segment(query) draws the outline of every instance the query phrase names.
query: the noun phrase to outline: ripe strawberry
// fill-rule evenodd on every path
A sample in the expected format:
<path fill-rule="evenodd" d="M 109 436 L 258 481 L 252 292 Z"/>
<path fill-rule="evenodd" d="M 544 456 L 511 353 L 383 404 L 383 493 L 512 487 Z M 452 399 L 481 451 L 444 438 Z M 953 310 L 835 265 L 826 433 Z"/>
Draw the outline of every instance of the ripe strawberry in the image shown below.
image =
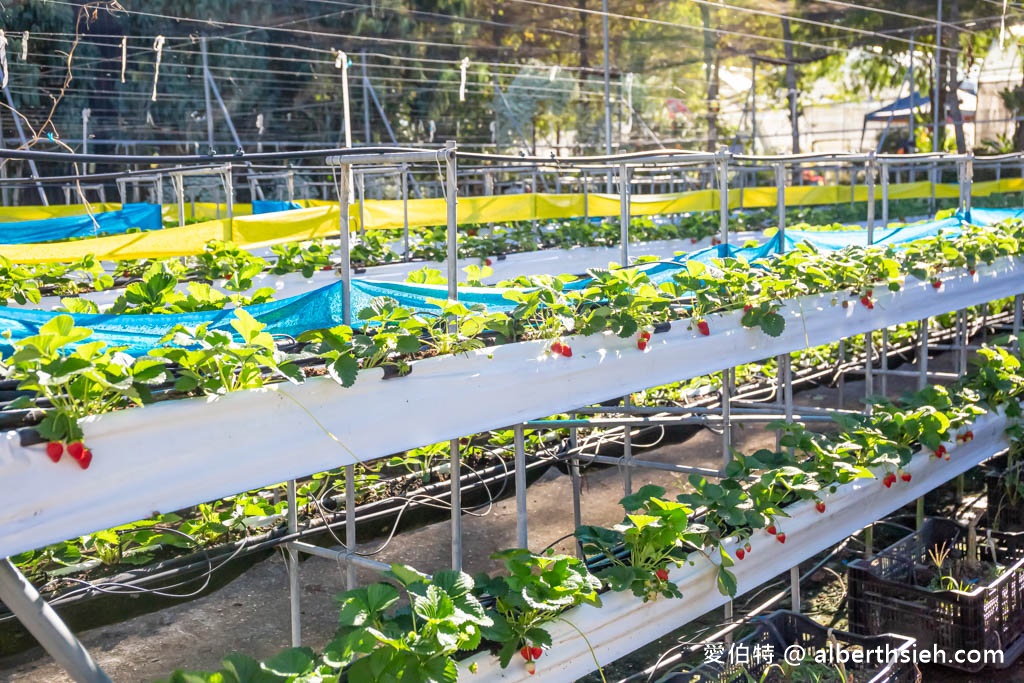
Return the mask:
<path fill-rule="evenodd" d="M 461 446 L 465 446 L 469 444 L 469 438 L 467 437 L 462 437 L 459 439 L 459 443 Z"/>
<path fill-rule="evenodd" d="M 645 330 L 644 330 L 639 333 L 640 338 L 646 341 L 650 340 L 652 336 L 652 332 Z"/>
<path fill-rule="evenodd" d="M 646 349 L 647 345 L 648 342 L 646 340 L 641 338 L 637 342 L 637 347 L 640 351 L 644 351 Z"/>
<path fill-rule="evenodd" d="M 543 653 L 543 648 L 534 646 L 530 650 L 533 660 L 537 660 Z"/>
<path fill-rule="evenodd" d="M 696 244 L 698 241 L 698 239 L 696 238 L 691 238 L 691 242 L 692 244 Z"/>
<path fill-rule="evenodd" d="M 771 535 L 776 535 L 777 533 L 776 525 L 772 524 L 766 527 L 766 532 L 770 534 Z"/>
<path fill-rule="evenodd" d="M 754 307 L 750 304 L 746 304 L 743 309 L 745 313 L 749 313 L 753 308 Z"/>
<path fill-rule="evenodd" d="M 668 571 L 663 568 L 656 570 L 655 574 L 658 579 L 662 581 L 667 581 L 669 576 Z"/>
<path fill-rule="evenodd" d="M 779 533 L 776 537 L 779 542 L 783 544 L 785 543 L 786 539 L 786 534 L 784 533 Z"/>
<path fill-rule="evenodd" d="M 490 258 L 486 258 L 484 261 L 484 265 L 486 266 L 490 266 L 492 265 L 492 261 Z"/>
<path fill-rule="evenodd" d="M 46 449 L 48 457 L 55 463 L 59 462 L 64 452 L 64 445 L 60 442 L 55 441 L 48 443 Z"/>
<path fill-rule="evenodd" d="M 941 444 L 934 452 L 935 457 L 940 458 L 944 457 L 947 452 L 946 446 Z"/>
<path fill-rule="evenodd" d="M 973 276 L 976 274 L 976 270 L 973 268 L 972 267 L 969 271 L 970 275 Z"/>
<path fill-rule="evenodd" d="M 535 662 L 531 661 L 527 661 L 525 666 L 527 673 L 531 676 L 535 674 L 536 668 Z"/>
<path fill-rule="evenodd" d="M 933 288 L 937 289 L 941 288 L 943 282 L 939 279 L 933 279 L 931 285 L 932 283 Z"/>
<path fill-rule="evenodd" d="M 710 334 L 709 326 L 707 322 L 702 320 L 697 323 L 697 327 L 699 331 L 702 335 L 707 336 Z"/>
<path fill-rule="evenodd" d="M 974 439 L 974 434 L 972 430 L 968 430 L 964 435 L 964 439 L 965 443 Z"/>
<path fill-rule="evenodd" d="M 84 445 L 81 441 L 72 442 L 67 445 L 67 452 L 69 456 L 76 460 L 77 460 L 81 457 L 84 450 Z"/>
<path fill-rule="evenodd" d="M 565 357 L 572 357 L 573 353 L 571 347 L 567 344 L 561 344 L 561 354 Z"/>
<path fill-rule="evenodd" d="M 905 482 L 909 482 L 913 479 L 911 473 L 903 471 L 900 474 L 901 479 Z"/>
<path fill-rule="evenodd" d="M 560 341 L 556 341 L 551 344 L 550 348 L 551 352 L 557 355 L 561 355 L 563 350 L 563 345 Z"/>
<path fill-rule="evenodd" d="M 825 503 L 821 501 L 817 501 L 815 506 L 818 512 L 823 514 L 826 510 L 826 505 Z"/>
<path fill-rule="evenodd" d="M 528 661 L 531 659 L 531 650 L 529 646 L 524 646 L 520 651 L 521 656 Z"/>
<path fill-rule="evenodd" d="M 745 555 L 745 551 L 743 548 L 739 548 L 736 552 L 736 558 L 741 561 L 744 559 Z"/>
<path fill-rule="evenodd" d="M 869 297 L 873 296 L 873 289 L 869 288 L 868 288 L 865 293 L 867 297 Z"/>
<path fill-rule="evenodd" d="M 72 456 L 78 463 L 83 470 L 88 468 L 90 466 L 92 459 L 92 452 L 88 449 L 84 449 L 79 457 Z"/>
<path fill-rule="evenodd" d="M 859 300 L 865 307 L 869 309 L 873 307 L 873 303 L 869 296 L 864 296 Z"/>
<path fill-rule="evenodd" d="M 889 472 L 884 478 L 882 482 L 886 488 L 890 488 L 895 481 L 896 477 L 893 473 Z"/>
<path fill-rule="evenodd" d="M 329 271 L 333 269 L 334 268 L 330 265 L 326 265 L 322 267 L 322 271 Z"/>

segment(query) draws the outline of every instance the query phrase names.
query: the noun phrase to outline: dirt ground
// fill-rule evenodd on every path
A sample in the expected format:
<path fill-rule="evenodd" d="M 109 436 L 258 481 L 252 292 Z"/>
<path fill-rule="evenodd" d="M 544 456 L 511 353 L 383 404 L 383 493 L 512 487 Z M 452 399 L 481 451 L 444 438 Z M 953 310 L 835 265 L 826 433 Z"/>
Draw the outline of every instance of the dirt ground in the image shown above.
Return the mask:
<path fill-rule="evenodd" d="M 289 645 L 288 573 L 281 553 L 277 554 L 210 596 L 78 635 L 96 659 L 117 683 L 159 681 L 178 668 L 206 670 L 218 668 L 221 657 L 236 650 L 262 659 Z M 536 551 L 551 545 L 560 551 L 573 552 L 569 536 L 573 530 L 571 478 L 553 467 L 527 490 L 530 547 Z M 335 632 L 337 611 L 331 597 L 345 589 L 345 569 L 337 562 L 311 557 L 301 563 L 303 643 L 316 648 L 325 644 Z M 464 516 L 464 565 L 470 573 L 492 568 L 490 552 L 515 545 L 515 500 L 509 499 L 496 503 L 487 513 Z M 450 566 L 450 526 L 444 522 L 399 534 L 373 557 L 384 562 L 402 562 L 429 572 Z M 583 476 L 583 523 L 612 524 L 621 520 L 622 473 L 615 467 L 586 469 Z M 618 680 L 642 670 L 681 641 L 723 622 L 720 611 L 646 647 L 604 670 L 608 681 Z M 71 679 L 39 648 L 0 661 L 0 683 L 70 683 Z M 721 456 L 720 436 L 704 429 L 687 442 L 645 450 L 637 457 L 715 468 Z M 774 435 L 756 424 L 734 429 L 734 445 L 745 452 L 774 446 Z M 639 469 L 633 474 L 633 489 L 651 482 L 679 491 L 685 481 L 681 474 Z M 1015 671 L 1002 678 L 931 672 L 924 681 L 1024 681 L 1024 673 Z M 835 406 L 836 395 L 832 390 L 813 389 L 798 396 L 804 405 Z M 864 385 L 847 384 L 848 406 L 854 407 Z M 381 539 L 359 544 L 362 552 L 379 549 Z M 360 582 L 371 582 L 376 578 L 371 572 L 360 572 Z M 601 680 L 595 675 L 584 680 Z"/>

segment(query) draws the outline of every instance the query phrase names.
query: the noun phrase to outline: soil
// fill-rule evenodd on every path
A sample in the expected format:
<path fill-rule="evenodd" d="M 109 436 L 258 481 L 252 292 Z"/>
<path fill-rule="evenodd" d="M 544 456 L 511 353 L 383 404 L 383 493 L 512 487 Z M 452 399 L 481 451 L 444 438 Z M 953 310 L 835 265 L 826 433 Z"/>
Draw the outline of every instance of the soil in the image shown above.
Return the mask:
<path fill-rule="evenodd" d="M 79 634 L 83 643 L 115 682 L 164 680 L 174 669 L 217 670 L 221 657 L 235 650 L 263 659 L 290 645 L 288 575 L 281 553 L 276 553 L 215 593 L 187 603 Z M 530 549 L 552 547 L 561 552 L 574 553 L 571 534 L 573 527 L 571 478 L 553 467 L 527 490 Z M 338 562 L 308 557 L 300 565 L 302 633 L 303 644 L 319 648 L 334 634 L 338 613 L 331 597 L 345 589 L 345 567 Z M 383 562 L 402 562 L 429 572 L 451 566 L 451 525 L 445 521 L 404 532 L 389 542 L 377 538 L 359 544 L 360 550 Z M 463 518 L 464 569 L 470 573 L 495 569 L 491 552 L 516 545 L 514 498 Z M 604 668 L 606 681 L 633 677 L 649 666 L 718 630 L 725 621 L 720 609 Z M 584 469 L 582 491 L 583 523 L 611 525 L 620 521 L 623 513 L 617 502 L 624 492 L 622 472 L 613 467 Z M 687 442 L 641 451 L 643 459 L 716 468 L 721 456 L 721 436 L 703 429 Z M 20 655 L 0 660 L 0 683 L 70 683 L 71 679 L 38 647 Z M 837 574 L 822 570 L 810 578 L 804 604 L 814 610 L 833 610 L 845 594 L 841 561 L 829 565 Z M 734 427 L 734 447 L 746 452 L 775 446 L 775 435 L 754 424 Z M 924 681 L 1015 681 L 1024 683 L 1024 669 L 973 676 L 941 669 L 925 673 Z M 673 494 L 685 488 L 684 474 L 644 469 L 633 471 L 633 490 L 647 483 L 662 485 Z M 784 587 L 784 576 L 737 600 L 737 611 L 757 605 Z M 828 407 L 835 406 L 836 391 L 817 388 L 800 393 L 801 404 Z M 856 407 L 864 384 L 846 383 L 847 407 Z M 359 570 L 358 581 L 366 584 L 376 579 L 374 572 Z M 656 673 L 655 678 L 680 666 L 678 662 Z M 597 682 L 601 678 L 592 675 L 580 680 Z M 788 607 L 785 599 L 771 609 Z"/>

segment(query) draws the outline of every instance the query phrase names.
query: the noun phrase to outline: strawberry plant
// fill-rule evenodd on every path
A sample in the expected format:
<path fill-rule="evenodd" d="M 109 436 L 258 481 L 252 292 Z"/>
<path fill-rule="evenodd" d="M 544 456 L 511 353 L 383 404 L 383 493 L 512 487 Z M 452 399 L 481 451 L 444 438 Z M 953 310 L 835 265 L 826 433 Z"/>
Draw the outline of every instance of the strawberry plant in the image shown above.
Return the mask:
<path fill-rule="evenodd" d="M 332 250 L 326 246 L 323 240 L 314 240 L 310 242 L 295 242 L 272 246 L 271 251 L 277 258 L 268 271 L 273 274 L 281 275 L 293 272 L 301 272 L 304 277 L 309 278 L 316 272 L 330 267 Z M 357 260 L 353 253 L 353 262 Z"/>
<path fill-rule="evenodd" d="M 620 501 L 627 514 L 623 522 L 610 529 L 593 526 L 580 526 L 574 534 L 587 554 L 601 554 L 610 566 L 596 574 L 615 591 L 630 590 L 645 601 L 654 600 L 660 595 L 667 597 L 683 597 L 674 583 L 661 578 L 656 573 L 672 564 L 679 566 L 688 561 L 689 553 L 704 546 L 705 527 L 691 524 L 689 517 L 694 511 L 682 503 L 662 499 L 665 491 L 662 487 L 648 485 Z M 624 548 L 627 554 L 625 558 L 619 551 Z"/>
<path fill-rule="evenodd" d="M 45 414 L 37 429 L 41 436 L 48 441 L 62 443 L 80 442 L 84 436 L 77 420 L 86 416 L 100 414 L 131 405 L 141 405 L 151 399 L 149 387 L 164 381 L 167 375 L 164 363 L 152 358 L 135 359 L 107 346 L 104 342 L 86 342 L 92 330 L 75 326 L 73 318 L 66 315 L 58 315 L 43 324 L 37 334 L 16 342 L 12 355 L 0 362 L 0 370 L 5 378 L 17 380 L 19 389 L 34 392 L 34 398 L 22 397 L 13 402 L 10 407 L 42 407 Z"/>
<path fill-rule="evenodd" d="M 230 326 L 242 339 L 237 343 L 230 332 L 212 329 L 205 323 L 191 330 L 181 325 L 176 326 L 162 340 L 163 346 L 151 351 L 151 355 L 177 364 L 175 389 L 182 392 L 215 395 L 262 387 L 267 379 L 262 372 L 264 368 L 294 383 L 300 383 L 304 377 L 300 368 L 277 350 L 270 334 L 264 331 L 265 326 L 241 309 L 237 309 Z"/>
<path fill-rule="evenodd" d="M 527 662 L 536 661 L 543 649 L 551 647 L 551 638 L 544 626 L 559 618 L 560 613 L 566 609 L 582 604 L 601 606 L 597 591 L 600 587 L 600 581 L 589 573 L 585 564 L 574 557 L 554 554 L 552 550 L 542 555 L 536 555 L 524 549 L 511 549 L 495 553 L 491 558 L 503 562 L 507 573 L 493 577 L 483 574 L 476 577 L 478 594 L 492 596 L 495 600 L 495 606 L 487 611 L 492 624 L 483 628 L 484 637 L 502 646 L 498 654 L 502 668 L 506 668 L 514 655 L 522 649 L 526 651 L 524 658 Z"/>
<path fill-rule="evenodd" d="M 204 252 L 194 257 L 196 264 L 193 273 L 199 278 L 211 281 L 221 279 L 225 280 L 224 288 L 240 292 L 250 289 L 253 285 L 253 278 L 258 275 L 269 265 L 265 260 L 250 253 L 232 243 L 216 240 L 212 240 L 205 245 Z"/>
<path fill-rule="evenodd" d="M 482 630 L 493 625 L 474 593 L 474 580 L 465 573 L 443 570 L 430 578 L 409 567 L 395 564 L 386 575 L 399 586 L 379 582 L 345 592 L 336 598 L 341 607 L 339 633 L 325 650 L 323 657 L 325 663 L 337 668 L 346 667 L 348 680 L 372 682 L 405 681 L 412 683 L 456 682 L 460 671 L 453 657 L 458 651 L 470 651 L 480 646 Z M 408 603 L 408 608 L 396 608 L 403 594 Z"/>

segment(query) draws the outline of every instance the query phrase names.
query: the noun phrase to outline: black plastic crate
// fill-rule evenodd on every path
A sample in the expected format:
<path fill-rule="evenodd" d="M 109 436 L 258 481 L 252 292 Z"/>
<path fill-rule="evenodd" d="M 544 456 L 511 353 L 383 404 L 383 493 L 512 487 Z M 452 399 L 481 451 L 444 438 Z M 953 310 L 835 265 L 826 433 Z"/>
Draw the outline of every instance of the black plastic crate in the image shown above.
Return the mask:
<path fill-rule="evenodd" d="M 985 664 L 957 664 L 952 659 L 957 650 L 1003 650 L 1002 668 L 1014 663 L 1024 645 L 1024 557 L 1024 534 L 978 531 L 978 555 L 987 560 L 991 553 L 986 538 L 990 532 L 999 563 L 1007 569 L 988 585 L 979 586 L 969 592 L 954 590 L 932 590 L 918 584 L 924 570 L 934 566 L 927 552 L 945 543 L 950 550 L 950 561 L 963 560 L 967 553 L 967 527 L 948 520 L 928 518 L 921 528 L 868 560 L 857 560 L 848 565 L 849 587 L 849 619 L 851 632 L 863 634 L 893 632 L 914 638 L 921 649 L 937 648 L 946 652 L 946 665 L 966 671 L 979 671 Z"/>
<path fill-rule="evenodd" d="M 1024 531 L 1024 497 L 1015 497 L 1007 493 L 1006 477 L 1018 477 L 1024 482 L 1024 473 L 1018 468 L 1009 473 L 1003 468 L 996 470 L 991 470 L 986 474 L 987 512 L 987 517 L 991 522 L 993 528 L 1002 531 Z"/>
<path fill-rule="evenodd" d="M 755 630 L 732 645 L 743 645 L 752 650 L 759 645 L 772 647 L 774 663 L 781 663 L 787 647 L 798 645 L 810 651 L 828 647 L 831 637 L 840 649 L 858 648 L 863 650 L 888 649 L 889 662 L 877 662 L 873 660 L 868 665 L 848 663 L 844 666 L 848 672 L 871 671 L 871 677 L 852 676 L 859 683 L 915 683 L 922 680 L 918 668 L 910 659 L 910 651 L 914 646 L 913 639 L 894 634 L 863 636 L 827 628 L 808 618 L 790 611 L 778 611 L 767 616 L 752 620 Z M 762 679 L 766 671 L 772 667 L 773 663 L 761 661 L 743 665 L 728 663 L 728 651 L 721 664 L 707 663 L 691 671 L 672 673 L 662 678 L 659 683 L 747 683 L 752 680 L 767 683 L 783 682 L 782 672 L 776 667 L 777 675 L 770 674 Z"/>

